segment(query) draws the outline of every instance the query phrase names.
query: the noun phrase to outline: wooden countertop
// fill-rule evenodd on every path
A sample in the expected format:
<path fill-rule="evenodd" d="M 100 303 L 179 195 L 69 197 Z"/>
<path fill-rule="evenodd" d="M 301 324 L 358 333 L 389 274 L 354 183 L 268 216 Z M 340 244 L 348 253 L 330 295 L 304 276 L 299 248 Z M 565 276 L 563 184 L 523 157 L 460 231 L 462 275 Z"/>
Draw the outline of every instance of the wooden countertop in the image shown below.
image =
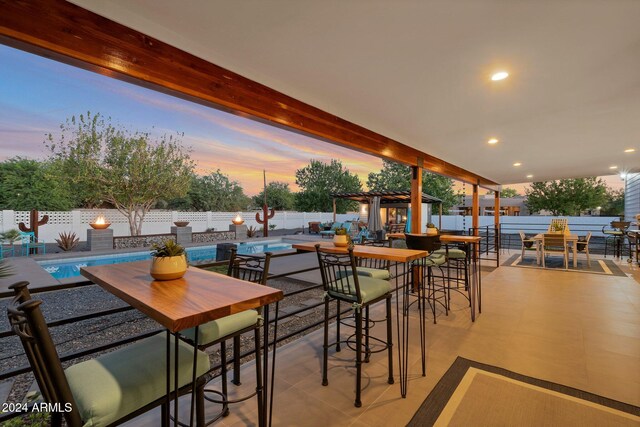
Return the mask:
<path fill-rule="evenodd" d="M 182 278 L 168 281 L 156 281 L 150 275 L 151 260 L 136 262 L 87 267 L 81 268 L 81 274 L 161 324 L 171 331 L 175 332 L 246 310 L 263 306 L 282 299 L 283 295 L 281 290 L 237 279 L 191 266 Z"/>
<path fill-rule="evenodd" d="M 360 245 L 354 245 L 354 256 L 362 258 L 372 258 L 392 261 L 397 262 L 408 262 L 428 256 L 426 251 L 407 249 L 380 247 Z M 334 246 L 332 241 L 321 241 L 298 243 L 293 245 L 293 248 L 304 251 L 315 251 L 315 245 L 320 244 L 324 250 L 334 253 L 348 253 L 347 247 L 338 247 Z"/>

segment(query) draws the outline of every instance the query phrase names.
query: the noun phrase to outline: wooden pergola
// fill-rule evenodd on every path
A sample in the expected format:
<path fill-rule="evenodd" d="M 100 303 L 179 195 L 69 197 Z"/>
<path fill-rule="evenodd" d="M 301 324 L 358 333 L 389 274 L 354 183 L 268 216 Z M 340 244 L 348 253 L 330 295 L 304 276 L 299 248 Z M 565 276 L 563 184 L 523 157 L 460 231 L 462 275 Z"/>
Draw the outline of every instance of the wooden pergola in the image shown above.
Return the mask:
<path fill-rule="evenodd" d="M 495 210 L 499 212 L 499 184 L 469 171 L 288 96 L 271 88 L 246 78 L 142 33 L 63 0 L 0 0 L 0 43 L 122 80 L 215 108 L 291 130 L 379 157 L 412 166 L 411 193 L 412 227 L 418 228 L 421 215 L 422 173 L 423 169 L 468 183 L 473 186 L 473 225 L 476 231 L 479 224 L 479 186 L 496 192 Z M 500 217 L 495 215 L 497 226 Z"/>
<path fill-rule="evenodd" d="M 380 197 L 380 205 L 399 203 L 412 203 L 412 193 L 409 191 L 371 191 L 369 192 L 362 192 L 340 193 L 331 194 L 333 201 L 333 220 L 336 221 L 336 199 L 344 199 L 356 201 L 360 203 L 370 203 L 370 200 L 374 197 Z M 439 204 L 439 228 L 441 228 L 442 218 L 442 200 L 433 196 L 423 193 L 422 192 L 421 201 L 422 204 Z M 412 217 L 412 230 L 420 230 L 420 225 L 413 229 L 413 215 Z M 411 206 L 412 211 L 413 213 L 413 206 Z M 420 219 L 418 216 L 418 222 Z"/>

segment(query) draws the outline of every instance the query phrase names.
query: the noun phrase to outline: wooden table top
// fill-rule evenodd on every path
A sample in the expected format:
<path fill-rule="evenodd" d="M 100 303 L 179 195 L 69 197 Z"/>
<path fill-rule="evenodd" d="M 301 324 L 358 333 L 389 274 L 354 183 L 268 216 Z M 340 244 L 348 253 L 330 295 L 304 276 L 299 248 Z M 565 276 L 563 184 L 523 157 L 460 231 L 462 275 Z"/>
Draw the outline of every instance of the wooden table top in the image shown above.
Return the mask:
<path fill-rule="evenodd" d="M 358 245 L 354 245 L 354 256 L 362 258 L 372 258 L 398 262 L 408 262 L 425 257 L 429 254 L 425 251 L 406 249 Z M 321 241 L 298 243 L 293 245 L 294 249 L 306 251 L 315 251 L 315 245 L 320 244 L 322 248 L 332 253 L 348 253 L 347 247 L 338 247 L 334 246 L 332 241 Z"/>
<path fill-rule="evenodd" d="M 579 236 L 576 234 L 565 234 L 565 237 L 567 241 L 578 241 Z M 538 234 L 537 234 L 531 239 L 536 240 L 541 240 L 543 239 L 543 235 L 549 233 L 540 233 Z M 558 236 L 561 236 L 561 234 L 558 234 Z"/>
<path fill-rule="evenodd" d="M 263 306 L 282 299 L 283 295 L 281 290 L 237 279 L 191 266 L 182 278 L 168 281 L 156 281 L 150 275 L 151 260 L 136 262 L 87 267 L 81 268 L 81 274 L 161 324 L 171 331 L 175 332 L 246 310 Z"/>
<path fill-rule="evenodd" d="M 443 242 L 473 243 L 481 242 L 481 236 L 456 235 L 450 235 L 446 234 L 444 235 L 438 235 L 440 241 Z M 387 237 L 391 239 L 405 239 L 405 233 L 388 233 Z"/>

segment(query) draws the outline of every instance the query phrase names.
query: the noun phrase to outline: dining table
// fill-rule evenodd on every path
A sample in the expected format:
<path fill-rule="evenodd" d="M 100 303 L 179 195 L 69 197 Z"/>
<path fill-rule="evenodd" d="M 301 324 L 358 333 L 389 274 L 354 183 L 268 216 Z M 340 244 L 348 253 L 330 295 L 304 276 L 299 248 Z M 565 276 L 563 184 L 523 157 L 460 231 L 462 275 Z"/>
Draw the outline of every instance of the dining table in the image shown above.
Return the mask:
<path fill-rule="evenodd" d="M 278 302 L 283 298 L 283 291 L 267 286 L 260 285 L 190 266 L 182 278 L 160 281 L 152 279 L 150 274 L 151 260 L 98 266 L 82 267 L 80 271 L 82 275 L 165 327 L 167 335 L 166 368 L 166 405 L 170 408 L 171 394 L 170 376 L 171 358 L 170 346 L 171 334 L 175 335 L 174 366 L 175 384 L 178 384 L 178 333 L 188 328 L 197 328 L 204 323 L 247 310 L 263 307 L 263 372 L 262 407 L 259 414 L 259 426 L 271 424 L 269 393 L 268 351 L 269 343 L 269 304 L 276 303 L 275 318 L 277 323 Z M 174 395 L 174 426 L 180 425 L 178 418 L 178 390 L 175 386 Z M 274 354 L 271 370 L 271 394 L 273 389 L 275 361 L 275 345 L 276 339 L 274 335 Z M 195 381 L 197 358 L 194 351 L 193 372 L 193 392 L 195 392 Z M 194 400 L 192 395 L 189 426 L 193 424 Z M 162 425 L 171 425 L 168 410 Z M 197 338 L 199 334 L 196 329 L 194 348 L 198 347 Z"/>
<path fill-rule="evenodd" d="M 573 256 L 573 267 L 577 268 L 578 264 L 577 259 L 577 244 L 580 237 L 576 234 L 565 234 L 565 238 L 567 242 L 571 244 L 572 248 Z M 540 248 L 542 244 L 543 238 L 545 233 L 540 233 L 531 238 L 536 242 L 537 264 L 540 265 L 541 263 L 540 252 Z"/>
<path fill-rule="evenodd" d="M 409 296 L 411 290 L 410 269 L 411 263 L 428 256 L 428 251 L 363 245 L 353 245 L 353 256 L 360 258 L 378 259 L 388 261 L 395 267 L 393 276 L 396 280 L 395 292 L 396 311 L 396 327 L 399 341 L 398 350 L 398 358 L 400 378 L 400 389 L 402 398 L 406 398 L 408 385 L 408 373 L 409 363 L 408 359 L 409 335 L 409 309 L 410 305 Z M 316 252 L 316 245 L 320 245 L 324 251 L 339 254 L 348 254 L 348 247 L 334 245 L 332 241 L 323 240 L 296 243 L 291 246 L 299 252 Z M 425 304 L 418 304 L 419 313 L 422 367 L 422 375 L 426 376 L 426 352 L 425 319 L 426 313 Z M 417 298 L 421 297 L 419 289 Z"/>

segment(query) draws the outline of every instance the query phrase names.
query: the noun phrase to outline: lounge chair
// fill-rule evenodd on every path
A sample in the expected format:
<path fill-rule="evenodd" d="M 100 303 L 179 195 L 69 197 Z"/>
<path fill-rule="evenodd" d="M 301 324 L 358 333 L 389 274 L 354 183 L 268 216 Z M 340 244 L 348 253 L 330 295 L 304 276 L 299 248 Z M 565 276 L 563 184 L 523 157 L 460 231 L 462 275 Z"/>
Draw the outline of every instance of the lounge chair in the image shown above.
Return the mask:
<path fill-rule="evenodd" d="M 343 228 L 343 223 L 341 222 L 335 222 L 331 227 L 331 229 L 329 230 L 320 231 L 321 238 L 322 237 L 332 237 L 335 235 L 335 231 L 339 228 Z"/>

